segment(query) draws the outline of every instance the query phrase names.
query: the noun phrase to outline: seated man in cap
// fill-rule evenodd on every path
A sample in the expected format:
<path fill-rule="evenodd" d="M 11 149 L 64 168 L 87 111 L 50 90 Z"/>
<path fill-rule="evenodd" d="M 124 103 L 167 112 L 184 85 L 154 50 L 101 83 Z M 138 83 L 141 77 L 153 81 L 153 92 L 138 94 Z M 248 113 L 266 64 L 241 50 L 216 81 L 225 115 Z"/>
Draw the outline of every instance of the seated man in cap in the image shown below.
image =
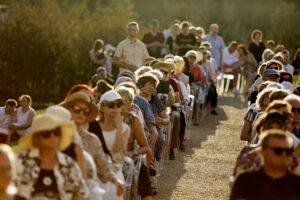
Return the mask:
<path fill-rule="evenodd" d="M 263 81 L 268 81 L 275 82 L 279 83 L 280 75 L 280 74 L 277 70 L 273 69 L 269 69 L 265 71 L 263 75 Z"/>

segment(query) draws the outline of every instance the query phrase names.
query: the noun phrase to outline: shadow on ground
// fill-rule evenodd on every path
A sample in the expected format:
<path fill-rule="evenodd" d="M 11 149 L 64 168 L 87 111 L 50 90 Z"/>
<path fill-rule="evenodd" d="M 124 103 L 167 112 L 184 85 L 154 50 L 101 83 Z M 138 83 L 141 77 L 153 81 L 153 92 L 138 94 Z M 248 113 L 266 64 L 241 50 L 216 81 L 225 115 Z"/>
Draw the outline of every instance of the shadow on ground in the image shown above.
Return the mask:
<path fill-rule="evenodd" d="M 195 150 L 201 148 L 202 143 L 206 141 L 208 137 L 214 135 L 218 126 L 228 119 L 226 114 L 224 108 L 226 108 L 226 112 L 230 112 L 230 107 L 245 108 L 246 104 L 246 97 L 242 96 L 235 96 L 225 95 L 219 98 L 219 106 L 217 111 L 220 115 L 211 115 L 209 110 L 203 120 L 200 122 L 200 126 L 191 126 L 191 134 L 190 138 L 186 142 L 186 152 L 177 152 L 175 161 L 168 161 L 164 164 L 164 168 L 157 182 L 158 194 L 155 199 L 164 200 L 172 200 L 172 194 L 176 188 L 178 182 L 181 178 L 186 172 L 185 165 L 185 161 L 194 154 Z M 176 196 L 181 196 L 176 190 Z M 179 197 L 175 199 L 180 199 Z"/>

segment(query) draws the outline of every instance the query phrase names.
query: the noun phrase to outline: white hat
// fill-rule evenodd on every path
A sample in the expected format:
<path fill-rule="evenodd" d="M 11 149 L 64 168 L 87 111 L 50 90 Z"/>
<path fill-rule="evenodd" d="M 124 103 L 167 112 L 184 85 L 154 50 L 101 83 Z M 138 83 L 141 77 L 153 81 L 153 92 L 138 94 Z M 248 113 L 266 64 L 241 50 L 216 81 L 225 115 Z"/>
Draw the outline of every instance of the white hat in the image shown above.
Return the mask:
<path fill-rule="evenodd" d="M 281 82 L 281 86 L 282 85 L 284 90 L 286 90 L 290 92 L 290 94 L 293 94 L 295 89 L 294 88 L 292 83 L 286 81 L 282 81 L 284 82 Z"/>
<path fill-rule="evenodd" d="M 47 113 L 46 113 L 35 116 L 32 123 L 32 132 L 28 133 L 21 138 L 19 142 L 19 145 L 21 149 L 29 149 L 36 148 L 34 145 L 33 138 L 34 134 L 43 131 L 52 130 L 59 127 L 61 128 L 61 136 L 60 141 L 59 150 L 63 150 L 67 148 L 71 143 L 73 139 L 74 134 L 76 130 L 76 126 L 72 121 L 68 122 L 64 120 L 61 119 L 63 118 Z"/>
<path fill-rule="evenodd" d="M 122 100 L 122 97 L 115 91 L 114 91 L 110 90 L 112 91 L 108 91 L 102 95 L 99 103 L 101 104 L 102 102 L 107 101 L 111 102 L 112 101 L 118 100 Z"/>
<path fill-rule="evenodd" d="M 51 106 L 46 109 L 45 113 L 56 116 L 61 118 L 62 121 L 69 122 L 71 123 L 72 122 L 71 117 L 72 119 L 72 116 L 70 112 L 70 111 L 63 107 L 58 105 L 53 105 L 55 106 Z"/>
<path fill-rule="evenodd" d="M 110 44 L 106 44 L 108 45 L 105 45 L 104 50 L 105 48 L 105 51 L 115 50 L 115 47 Z"/>

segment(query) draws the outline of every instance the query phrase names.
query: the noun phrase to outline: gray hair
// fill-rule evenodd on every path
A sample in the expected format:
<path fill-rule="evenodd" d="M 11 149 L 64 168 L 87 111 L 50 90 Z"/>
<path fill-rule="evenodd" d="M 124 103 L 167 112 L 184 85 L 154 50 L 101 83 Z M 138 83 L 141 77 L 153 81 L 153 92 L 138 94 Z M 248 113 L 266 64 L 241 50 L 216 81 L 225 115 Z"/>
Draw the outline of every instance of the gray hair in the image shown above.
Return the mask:
<path fill-rule="evenodd" d="M 129 22 L 127 25 L 128 30 L 131 26 L 136 26 L 139 30 L 139 24 L 136 22 Z"/>

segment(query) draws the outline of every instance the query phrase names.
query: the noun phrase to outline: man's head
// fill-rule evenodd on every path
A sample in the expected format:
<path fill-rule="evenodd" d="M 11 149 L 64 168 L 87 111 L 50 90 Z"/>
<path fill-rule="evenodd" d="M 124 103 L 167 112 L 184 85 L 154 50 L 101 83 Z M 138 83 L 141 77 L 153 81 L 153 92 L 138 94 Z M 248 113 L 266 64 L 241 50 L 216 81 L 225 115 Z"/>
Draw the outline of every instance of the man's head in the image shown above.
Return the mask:
<path fill-rule="evenodd" d="M 275 41 L 273 40 L 268 40 L 267 43 L 267 48 L 271 49 L 273 52 L 275 49 Z"/>
<path fill-rule="evenodd" d="M 236 51 L 238 46 L 237 42 L 235 41 L 233 41 L 229 44 L 228 49 L 230 53 L 232 53 Z"/>
<path fill-rule="evenodd" d="M 159 30 L 159 23 L 157 19 L 153 19 L 150 23 L 150 25 L 149 26 L 151 31 L 156 32 Z"/>
<path fill-rule="evenodd" d="M 288 168 L 290 161 L 289 157 L 293 151 L 293 141 L 291 137 L 285 132 L 281 130 L 277 129 L 272 129 L 270 130 L 265 132 L 261 135 L 260 140 L 261 148 L 262 146 L 261 152 L 264 159 L 264 163 L 265 169 L 272 169 L 286 171 Z"/>
<path fill-rule="evenodd" d="M 138 37 L 139 30 L 139 26 L 137 22 L 131 22 L 127 24 L 128 37 L 134 39 Z"/>
<path fill-rule="evenodd" d="M 181 27 L 183 34 L 187 35 L 188 33 L 189 35 L 189 26 L 190 26 L 189 22 L 185 21 L 181 23 Z"/>
<path fill-rule="evenodd" d="M 15 110 L 17 106 L 17 102 L 13 99 L 8 99 L 5 104 L 5 112 L 8 114 L 12 114 Z"/>
<path fill-rule="evenodd" d="M 209 30 L 210 34 L 216 36 L 218 34 L 219 28 L 218 24 L 211 24 L 209 28 Z"/>
<path fill-rule="evenodd" d="M 300 97 L 293 94 L 288 96 L 282 101 L 289 103 L 292 107 L 293 117 L 293 123 L 296 124 L 297 124 L 300 119 Z"/>
<path fill-rule="evenodd" d="M 107 72 L 106 68 L 102 67 L 98 67 L 100 68 L 97 68 L 97 73 L 99 80 L 103 80 L 107 78 Z"/>

